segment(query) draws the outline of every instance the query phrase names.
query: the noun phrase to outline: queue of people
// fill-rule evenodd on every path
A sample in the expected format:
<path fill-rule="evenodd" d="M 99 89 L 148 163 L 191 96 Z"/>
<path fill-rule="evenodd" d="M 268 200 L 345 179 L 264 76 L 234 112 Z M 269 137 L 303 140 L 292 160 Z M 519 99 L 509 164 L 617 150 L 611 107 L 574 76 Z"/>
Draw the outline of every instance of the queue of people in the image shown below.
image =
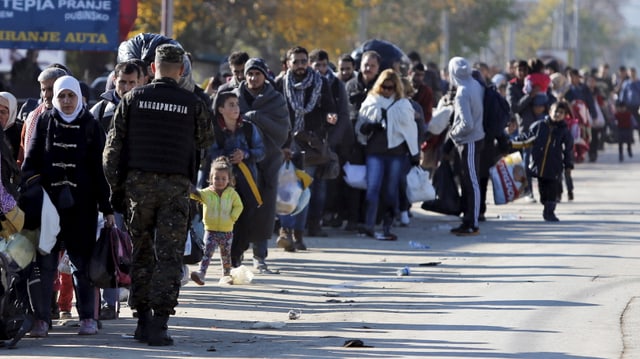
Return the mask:
<path fill-rule="evenodd" d="M 202 89 L 184 80 L 187 55 L 179 45 L 171 43 L 158 46 L 150 62 L 125 60 L 115 66 L 108 88 L 97 104 L 89 110 L 78 80 L 60 65 L 45 69 L 38 75 L 42 102 L 30 111 L 20 131 L 16 123 L 17 103 L 12 93 L 0 92 L 0 123 L 2 127 L 2 192 L 10 197 L 19 196 L 5 172 L 21 168 L 23 178 L 35 179 L 50 196 L 61 221 L 54 247 L 48 254 L 37 253 L 35 263 L 40 273 L 42 295 L 32 302 L 35 320 L 30 337 L 46 337 L 52 325 L 52 304 L 55 300 L 58 263 L 64 251 L 72 264 L 80 336 L 98 333 L 98 320 L 113 319 L 119 290 L 105 289 L 100 299 L 87 273 L 101 211 L 105 226 L 122 228 L 130 232 L 133 248 L 129 303 L 138 315 L 134 339 L 155 346 L 174 345 L 167 328 L 170 315 L 174 315 L 184 274 L 202 286 L 217 246 L 221 262 L 219 284 L 232 284 L 231 269 L 242 265 L 245 253 L 251 246 L 254 269 L 270 274 L 267 262 L 269 241 L 277 232 L 276 246 L 290 252 L 307 250 L 304 236 L 325 237 L 324 225 L 380 240 L 398 240 L 394 227 L 410 225 L 410 209 L 403 180 L 413 165 L 433 170 L 441 160 L 454 163 L 461 188 L 461 224 L 450 232 L 458 236 L 477 235 L 485 218 L 486 179 L 479 174 L 482 161 L 494 163 L 498 155 L 521 149 L 528 171 L 529 201 L 536 202 L 530 182 L 536 177 L 545 221 L 556 222 L 555 208 L 562 195 L 562 181 L 566 181 L 569 201 L 574 199 L 571 171 L 583 155 L 594 162 L 608 135 L 619 143 L 620 162 L 625 148 L 632 157 L 633 129 L 637 127 L 640 87 L 633 71 L 629 78 L 612 80 L 605 72 L 585 74 L 575 69 L 561 69 L 555 64 L 545 65 L 538 59 L 515 61 L 506 73 L 490 74 L 482 63 L 473 65 L 461 56 L 452 58 L 442 80 L 432 64 L 424 66 L 417 57 L 406 75 L 394 68 L 381 69 L 382 59 L 376 51 L 363 52 L 357 72 L 353 57 L 341 56 L 335 74 L 325 50 L 294 46 L 286 53 L 283 71 L 275 77 L 264 60 L 239 51 L 229 55 L 230 81 Z M 308 206 L 295 214 L 276 214 L 278 169 L 287 160 L 313 178 Z M 513 119 L 503 134 L 510 137 L 510 149 L 485 137 L 484 122 L 487 115 L 483 106 L 485 83 L 493 83 L 510 103 Z M 326 160 L 313 160 L 308 147 L 312 139 L 326 143 L 338 162 L 365 165 L 366 189 L 351 188 Z M 204 258 L 195 272 L 183 273 L 182 255 L 192 218 L 200 218 L 204 224 Z M 453 107 L 448 127 L 441 135 L 427 132 L 436 100 Z M 143 80 L 149 65 L 154 79 Z M 496 151 L 483 151 L 484 146 L 495 147 Z"/>

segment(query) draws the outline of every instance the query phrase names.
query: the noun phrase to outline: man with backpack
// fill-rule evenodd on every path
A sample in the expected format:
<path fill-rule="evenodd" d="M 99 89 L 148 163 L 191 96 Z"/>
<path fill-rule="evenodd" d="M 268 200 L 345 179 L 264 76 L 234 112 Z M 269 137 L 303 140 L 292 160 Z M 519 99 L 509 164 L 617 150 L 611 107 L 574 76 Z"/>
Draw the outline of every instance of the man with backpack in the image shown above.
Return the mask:
<path fill-rule="evenodd" d="M 482 147 L 479 151 L 480 157 L 478 171 L 480 190 L 480 209 L 478 220 L 482 222 L 486 220 L 485 214 L 486 210 L 486 196 L 489 179 L 489 170 L 499 159 L 501 155 L 507 153 L 509 148 L 508 137 L 505 129 L 511 119 L 510 107 L 508 102 L 492 83 L 486 83 L 484 78 L 479 70 L 474 70 L 472 76 L 481 84 L 484 89 L 483 102 L 483 127 L 485 135 Z"/>

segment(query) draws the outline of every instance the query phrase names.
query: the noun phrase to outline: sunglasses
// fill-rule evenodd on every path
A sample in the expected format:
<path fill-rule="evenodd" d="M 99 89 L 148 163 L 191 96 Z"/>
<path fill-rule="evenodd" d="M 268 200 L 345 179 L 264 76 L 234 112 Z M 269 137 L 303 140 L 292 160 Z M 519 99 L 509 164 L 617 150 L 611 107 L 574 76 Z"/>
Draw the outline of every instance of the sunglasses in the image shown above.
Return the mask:
<path fill-rule="evenodd" d="M 395 86 L 391 85 L 393 86 L 387 86 L 383 85 L 382 84 L 381 89 L 386 90 L 395 90 Z"/>

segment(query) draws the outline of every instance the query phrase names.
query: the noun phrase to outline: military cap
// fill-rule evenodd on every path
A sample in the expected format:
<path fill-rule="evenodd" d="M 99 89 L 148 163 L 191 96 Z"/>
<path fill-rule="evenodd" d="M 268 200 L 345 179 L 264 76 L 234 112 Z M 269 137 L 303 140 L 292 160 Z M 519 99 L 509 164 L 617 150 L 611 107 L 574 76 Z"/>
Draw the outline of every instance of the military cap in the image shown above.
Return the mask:
<path fill-rule="evenodd" d="M 183 60 L 185 52 L 182 48 L 176 45 L 172 44 L 162 44 L 156 48 L 156 59 L 161 62 L 174 63 L 183 63 Z"/>

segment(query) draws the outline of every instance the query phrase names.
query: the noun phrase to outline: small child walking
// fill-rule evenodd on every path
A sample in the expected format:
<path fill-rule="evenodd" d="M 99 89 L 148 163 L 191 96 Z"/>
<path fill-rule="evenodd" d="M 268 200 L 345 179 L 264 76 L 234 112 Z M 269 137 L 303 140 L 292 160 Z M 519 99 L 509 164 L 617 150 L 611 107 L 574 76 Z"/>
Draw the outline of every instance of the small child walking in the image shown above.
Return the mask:
<path fill-rule="evenodd" d="M 211 258 L 215 250 L 215 246 L 219 246 L 223 275 L 220 280 L 219 284 L 232 284 L 232 279 L 230 275 L 231 267 L 231 245 L 233 238 L 233 228 L 243 209 L 243 204 L 238 194 L 233 187 L 232 165 L 226 157 L 222 156 L 215 159 L 212 164 L 209 178 L 210 186 L 200 190 L 194 188 L 189 197 L 203 204 L 203 221 L 206 233 L 204 254 L 198 271 L 191 272 L 191 279 L 199 285 L 204 285 L 206 272 L 209 266 Z"/>
<path fill-rule="evenodd" d="M 619 152 L 619 161 L 624 162 L 624 146 L 626 145 L 629 158 L 633 155 L 632 151 L 633 135 L 633 126 L 632 115 L 623 102 L 619 101 L 616 104 L 615 118 L 617 126 L 617 136 Z"/>
<path fill-rule="evenodd" d="M 562 100 L 551 105 L 550 115 L 532 124 L 528 132 L 521 134 L 512 140 L 512 147 L 516 149 L 531 147 L 528 169 L 538 180 L 540 202 L 544 205 L 543 216 L 545 221 L 556 222 L 560 220 L 554 215 L 558 196 L 558 182 L 561 178 L 562 174 L 569 175 L 573 166 L 573 139 L 565 121 L 565 116 L 571 113 L 570 105 Z"/>

